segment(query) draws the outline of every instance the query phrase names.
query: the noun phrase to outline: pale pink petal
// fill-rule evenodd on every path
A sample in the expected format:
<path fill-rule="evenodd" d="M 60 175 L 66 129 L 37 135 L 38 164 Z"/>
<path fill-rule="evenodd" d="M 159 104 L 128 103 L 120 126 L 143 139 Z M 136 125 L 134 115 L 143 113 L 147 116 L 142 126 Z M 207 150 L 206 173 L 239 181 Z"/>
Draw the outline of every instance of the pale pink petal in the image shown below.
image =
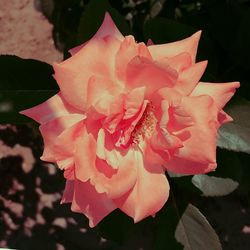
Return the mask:
<path fill-rule="evenodd" d="M 198 174 L 204 174 L 215 170 L 217 166 L 217 164 L 215 163 L 202 163 L 195 161 L 193 161 L 183 158 L 174 157 L 169 161 L 164 164 L 164 165 L 166 168 L 167 169 L 174 173 L 181 174 L 193 175 Z"/>
<path fill-rule="evenodd" d="M 97 32 L 93 37 L 94 38 L 103 38 L 106 36 L 112 36 L 121 41 L 125 38 L 124 37 L 120 32 L 113 21 L 109 13 L 107 12 L 106 11 L 104 19 L 101 26 L 100 27 Z M 86 44 L 85 42 L 84 44 L 77 46 L 69 50 L 70 54 L 73 55 L 75 54 L 83 48 Z"/>
<path fill-rule="evenodd" d="M 107 78 L 113 80 L 115 79 L 114 64 L 115 56 L 121 43 L 118 40 L 109 36 L 102 39 L 98 38 L 94 38 L 88 43 L 77 53 L 73 56 L 61 63 L 53 65 L 55 72 L 55 78 L 60 88 L 62 95 L 66 101 L 76 108 L 85 111 L 87 107 L 87 94 L 88 82 L 91 76 L 95 76 Z"/>
<path fill-rule="evenodd" d="M 205 70 L 207 65 L 207 61 L 203 61 L 198 63 L 197 63 L 183 71 L 179 74 L 179 77 L 175 86 L 175 90 L 179 91 L 181 94 L 185 95 L 189 95 L 193 90 L 196 86 L 201 78 Z"/>
<path fill-rule="evenodd" d="M 173 108 L 173 112 L 171 116 L 171 120 L 168 126 L 169 131 L 183 141 L 183 147 L 176 150 L 172 159 L 171 163 L 167 163 L 166 168 L 170 167 L 173 171 L 172 163 L 176 166 L 175 159 L 179 159 L 184 160 L 197 163 L 198 164 L 187 164 L 191 168 L 184 171 L 189 172 L 203 173 L 207 165 L 212 165 L 216 164 L 216 144 L 217 130 L 219 125 L 217 120 L 218 110 L 212 98 L 204 95 L 205 96 L 191 97 L 183 97 L 180 105 Z M 179 168 L 174 171 L 178 173 Z"/>
<path fill-rule="evenodd" d="M 240 83 L 239 82 L 221 83 L 210 83 L 200 82 L 194 89 L 191 94 L 193 96 L 203 95 L 207 95 L 211 96 L 214 100 L 219 109 L 222 109 L 225 105 L 231 98 L 234 94 L 236 90 L 240 85 Z"/>
<path fill-rule="evenodd" d="M 161 63 L 168 65 L 172 68 L 176 70 L 177 72 L 181 72 L 191 66 L 192 66 L 192 59 L 189 53 L 185 52 L 184 52 L 172 57 L 165 57 L 158 61 Z"/>
<path fill-rule="evenodd" d="M 82 182 L 78 180 L 74 180 L 74 194 L 72 203 L 71 207 L 72 211 L 82 213 L 89 218 L 89 226 L 92 227 L 96 226 L 99 222 L 116 208 L 115 204 L 110 199 L 109 200 L 105 194 L 101 194 L 97 192 L 96 191 L 94 187 L 89 183 L 91 182 Z"/>
<path fill-rule="evenodd" d="M 66 130 L 72 128 L 73 125 L 78 124 L 72 129 L 77 129 L 75 130 L 79 131 L 79 126 L 78 122 L 80 122 L 86 118 L 82 116 L 84 115 L 74 114 L 75 115 L 71 114 L 72 115 L 67 115 L 59 117 L 53 120 L 43 124 L 40 127 L 40 131 L 43 137 L 44 143 L 44 149 L 43 156 L 40 158 L 46 161 L 50 161 L 55 162 L 58 157 L 57 153 L 61 156 L 65 154 L 66 150 L 66 148 L 61 143 L 61 147 L 57 150 L 55 152 L 55 148 L 54 148 L 57 137 Z M 67 142 L 71 144 L 70 140 Z M 70 148 L 70 145 L 67 146 Z M 80 127 L 82 126 L 81 124 Z"/>
<path fill-rule="evenodd" d="M 155 60 L 159 60 L 163 58 L 164 57 L 173 57 L 181 53 L 186 52 L 190 54 L 192 59 L 193 64 L 195 61 L 198 45 L 200 38 L 201 35 L 201 31 L 199 31 L 194 34 L 186 39 L 175 42 L 165 44 L 157 45 L 152 45 L 148 47 L 151 54 Z"/>
<path fill-rule="evenodd" d="M 147 58 L 151 60 L 151 58 L 152 58 L 148 49 L 144 43 L 141 43 L 137 44 L 133 36 L 126 36 L 122 43 L 121 44 L 116 56 L 116 68 L 117 77 L 121 80 L 125 80 L 126 76 L 126 69 L 128 64 L 134 57 L 139 56 Z"/>
<path fill-rule="evenodd" d="M 144 159 L 142 153 L 139 151 L 137 151 L 135 160 L 137 163 L 137 180 L 135 186 L 126 194 L 122 197 L 114 200 L 114 201 L 118 208 L 119 208 L 128 215 L 133 218 L 135 222 L 137 222 L 148 216 L 152 216 L 162 208 L 167 200 L 169 195 L 169 185 L 167 179 L 161 166 L 156 164 L 151 164 Z"/>
<path fill-rule="evenodd" d="M 218 115 L 218 120 L 221 125 L 226 123 L 234 121 L 233 120 L 233 118 L 231 117 L 226 113 L 222 110 L 221 110 Z"/>
<path fill-rule="evenodd" d="M 74 108 L 65 101 L 62 97 L 60 93 L 58 93 L 43 103 L 29 109 L 24 110 L 20 112 L 20 113 L 29 117 L 41 124 L 45 123 L 54 119 L 60 116 L 62 116 L 76 113 L 80 114 L 82 112 Z"/>
<path fill-rule="evenodd" d="M 123 119 L 128 119 L 133 117 L 138 112 L 142 105 L 144 100 L 145 89 L 144 85 L 143 87 L 136 88 L 129 92 L 126 96 L 124 105 L 125 113 Z"/>
<path fill-rule="evenodd" d="M 126 84 L 128 88 L 133 88 L 146 86 L 146 96 L 151 94 L 155 91 L 163 87 L 172 87 L 176 81 L 178 76 L 176 71 L 169 67 L 163 67 L 165 66 L 142 57 L 136 57 L 128 64 L 127 71 Z"/>
<path fill-rule="evenodd" d="M 67 203 L 71 203 L 73 199 L 74 191 L 74 181 L 72 180 L 66 180 L 65 188 L 63 194 L 61 202 L 61 204 Z"/>
<path fill-rule="evenodd" d="M 78 180 L 84 181 L 89 180 L 95 186 L 96 190 L 100 193 L 106 193 L 109 198 L 113 198 L 122 195 L 132 188 L 136 180 L 136 163 L 134 160 L 134 150 L 124 151 L 122 160 L 116 168 L 118 169 L 112 168 L 106 161 L 96 156 L 96 146 L 95 141 L 91 134 L 85 134 L 78 142 L 77 149 L 75 153 L 75 158 L 76 176 Z M 107 156 L 106 152 L 101 152 L 100 144 L 98 150 L 98 155 L 102 158 L 105 154 L 105 157 L 111 157 L 114 155 L 118 156 L 118 152 Z M 109 159 L 109 162 L 115 162 L 116 160 Z M 110 150 L 104 148 L 102 150 Z"/>

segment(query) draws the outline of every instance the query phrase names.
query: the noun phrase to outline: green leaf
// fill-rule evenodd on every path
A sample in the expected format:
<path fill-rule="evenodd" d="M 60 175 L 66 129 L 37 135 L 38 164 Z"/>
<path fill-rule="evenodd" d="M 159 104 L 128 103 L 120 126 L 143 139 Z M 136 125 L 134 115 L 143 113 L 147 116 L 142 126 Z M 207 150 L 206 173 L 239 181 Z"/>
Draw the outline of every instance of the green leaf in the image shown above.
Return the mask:
<path fill-rule="evenodd" d="M 57 90 L 58 86 L 56 82 L 53 77 L 53 70 L 52 66 L 46 63 L 39 61 L 31 59 L 23 59 L 16 56 L 6 55 L 2 55 L 0 58 L 0 91 L 5 90 Z"/>
<path fill-rule="evenodd" d="M 184 250 L 195 250 L 199 249 L 206 250 L 222 250 L 222 248 L 217 235 L 209 223 L 206 219 L 196 207 L 190 204 L 189 204 L 185 211 L 182 215 L 175 232 L 175 236 L 178 242 L 184 245 Z"/>
<path fill-rule="evenodd" d="M 224 109 L 234 120 L 233 122 L 224 125 L 219 129 L 218 136 L 217 145 L 222 148 L 238 152 L 242 152 L 250 154 L 250 122 L 249 118 L 250 110 L 250 102 L 242 98 L 237 98 Z"/>
<path fill-rule="evenodd" d="M 204 175 L 194 175 L 192 179 L 192 183 L 199 189 L 203 192 L 203 196 L 222 196 L 227 195 L 234 191 L 238 186 L 238 182 L 235 181 L 229 178 L 221 178 L 212 176 Z"/>
<path fill-rule="evenodd" d="M 0 117 L 1 123 L 22 123 L 31 120 L 17 113 L 23 110 L 32 107 L 43 102 L 58 92 L 58 86 L 52 75 L 53 75 L 53 68 L 49 64 L 31 59 L 24 59 L 13 56 L 0 56 Z"/>
<path fill-rule="evenodd" d="M 116 25 L 123 35 L 127 35 L 132 33 L 131 32 L 123 16 L 118 13 L 115 9 L 111 7 L 108 0 L 91 0 L 89 4 L 86 7 L 81 17 L 78 32 L 78 42 L 79 44 L 85 42 L 91 38 L 97 31 L 101 25 L 106 11 L 111 15 Z"/>

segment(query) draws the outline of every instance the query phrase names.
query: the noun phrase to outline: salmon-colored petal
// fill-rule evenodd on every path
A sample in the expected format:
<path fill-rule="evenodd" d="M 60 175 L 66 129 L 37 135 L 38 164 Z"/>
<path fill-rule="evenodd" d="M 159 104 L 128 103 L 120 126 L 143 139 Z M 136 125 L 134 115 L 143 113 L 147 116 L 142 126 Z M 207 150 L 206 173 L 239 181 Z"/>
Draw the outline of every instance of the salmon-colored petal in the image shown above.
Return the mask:
<path fill-rule="evenodd" d="M 55 64 L 53 65 L 55 72 L 55 78 L 60 88 L 62 94 L 66 101 L 76 108 L 84 111 L 87 107 L 87 94 L 88 82 L 91 76 L 98 76 L 106 78 L 113 80 L 115 79 L 114 65 L 115 55 L 118 50 L 120 42 L 116 39 L 109 36 L 104 38 L 94 38 L 89 42 L 77 53 L 73 56 L 59 64 Z"/>
<path fill-rule="evenodd" d="M 198 63 L 197 63 L 183 71 L 179 74 L 179 77 L 175 86 L 175 90 L 179 91 L 181 94 L 185 95 L 185 96 L 190 94 L 196 86 L 201 78 L 205 70 L 207 65 L 207 61 L 203 61 Z"/>
<path fill-rule="evenodd" d="M 103 38 L 106 36 L 112 36 L 121 41 L 125 38 L 124 37 L 120 32 L 113 21 L 109 13 L 107 12 L 106 11 L 102 24 L 96 33 L 93 37 L 94 38 Z M 69 50 L 70 54 L 73 55 L 75 54 L 83 48 L 86 44 L 85 42 L 84 44 L 77 46 Z"/>
<path fill-rule="evenodd" d="M 138 56 L 131 60 L 127 68 L 127 72 L 126 83 L 127 87 L 131 89 L 146 86 L 146 96 L 151 94 L 155 91 L 163 87 L 172 87 L 175 83 L 178 77 L 177 72 L 170 67 L 165 67 L 159 63 L 153 62 L 145 58 Z"/>
<path fill-rule="evenodd" d="M 29 109 L 24 110 L 20 112 L 20 113 L 29 117 L 41 124 L 45 123 L 54 119 L 60 116 L 62 116 L 76 113 L 82 113 L 82 112 L 74 108 L 65 101 L 62 97 L 60 93 L 58 93 L 43 103 Z"/>
<path fill-rule="evenodd" d="M 44 143 L 44 149 L 43 156 L 40 158 L 46 161 L 52 161 L 52 162 L 56 161 L 56 159 L 60 158 L 64 158 L 63 156 L 67 151 L 65 147 L 61 144 L 58 150 L 54 148 L 57 137 L 66 130 L 71 128 L 73 125 L 77 124 L 76 130 L 79 131 L 79 125 L 76 123 L 80 122 L 86 118 L 82 115 L 76 114 L 72 114 L 70 115 L 62 116 L 55 119 L 49 122 L 45 123 L 40 126 L 40 131 L 43 137 Z M 67 142 L 71 144 L 72 140 Z M 69 144 L 67 148 L 71 148 Z M 60 155 L 61 157 L 58 156 Z"/>
<path fill-rule="evenodd" d="M 96 145 L 94 139 L 91 134 L 85 134 L 78 142 L 77 149 L 75 153 L 75 158 L 76 176 L 78 180 L 85 181 L 90 179 L 91 184 L 93 184 L 99 193 L 106 193 L 109 198 L 113 198 L 122 195 L 132 188 L 136 180 L 136 163 L 134 159 L 134 152 L 132 149 L 127 151 L 123 151 L 123 156 L 122 160 L 116 168 L 118 169 L 112 168 L 106 161 L 96 156 Z M 100 146 L 97 152 L 100 157 L 107 156 L 107 152 L 101 152 Z M 109 158 L 109 162 L 116 162 Z M 114 156 L 111 153 L 110 157 Z M 116 157 L 118 154 L 116 151 Z"/>
<path fill-rule="evenodd" d="M 143 87 L 136 88 L 130 91 L 126 96 L 124 105 L 125 113 L 123 119 L 128 119 L 133 117 L 138 112 L 142 105 L 144 100 L 145 89 L 144 85 Z"/>
<path fill-rule="evenodd" d="M 66 180 L 66 182 L 62 198 L 61 203 L 62 204 L 67 203 L 71 203 L 73 199 L 74 193 L 74 181 L 72 180 Z"/>
<path fill-rule="evenodd" d="M 222 110 L 221 110 L 218 115 L 218 120 L 220 124 L 220 125 L 230 122 L 234 121 L 233 120 L 233 118 L 227 114 L 227 113 Z"/>
<path fill-rule="evenodd" d="M 137 150 L 135 160 L 137 163 L 137 180 L 135 186 L 126 194 L 122 197 L 114 200 L 114 202 L 117 206 L 119 208 L 128 215 L 133 218 L 135 222 L 137 222 L 148 216 L 152 215 L 152 216 L 162 208 L 167 200 L 169 195 L 169 185 L 167 179 L 161 166 L 160 165 L 150 164 L 145 160 L 144 160 L 141 152 Z"/>
<path fill-rule="evenodd" d="M 203 95 L 207 95 L 211 96 L 214 100 L 218 108 L 222 109 L 225 105 L 231 98 L 234 94 L 237 88 L 239 88 L 240 84 L 239 82 L 221 83 L 210 83 L 200 82 L 194 89 L 191 94 L 193 96 Z"/>
<path fill-rule="evenodd" d="M 107 162 L 107 164 L 111 166 L 112 168 L 117 169 L 123 160 L 123 154 L 127 153 L 124 151 L 126 150 L 118 150 L 114 147 L 114 143 L 111 136 L 105 135 L 105 131 L 102 129 L 100 129 L 98 135 L 96 149 L 96 155 L 101 159 Z"/>
<path fill-rule="evenodd" d="M 192 59 L 193 64 L 195 61 L 198 45 L 200 38 L 201 35 L 201 31 L 199 31 L 194 34 L 186 39 L 175 42 L 165 44 L 157 45 L 152 45 L 148 47 L 151 54 L 155 60 L 159 60 L 163 58 L 164 57 L 173 57 L 181 53 L 186 52 L 190 54 Z"/>
<path fill-rule="evenodd" d="M 204 95 L 205 96 L 191 97 L 186 97 L 182 98 L 182 103 L 178 106 L 173 108 L 173 112 L 171 116 L 171 121 L 169 125 L 169 130 L 183 142 L 183 147 L 178 149 L 174 152 L 174 156 L 173 161 L 174 162 L 175 157 L 180 158 L 184 160 L 195 162 L 202 165 L 215 164 L 216 162 L 216 144 L 217 130 L 219 125 L 217 119 L 218 113 L 218 109 L 215 104 L 212 98 Z M 190 169 L 186 171 L 194 171 Z M 194 163 L 194 169 L 196 168 Z"/>
<path fill-rule="evenodd" d="M 217 164 L 215 163 L 201 163 L 196 161 L 192 161 L 190 160 L 177 157 L 173 157 L 172 159 L 167 162 L 165 162 L 164 166 L 169 170 L 174 173 L 191 175 L 200 174 L 204 174 L 215 170 L 217 166 Z"/>
<path fill-rule="evenodd" d="M 82 213 L 89 218 L 89 226 L 92 227 L 96 226 L 99 222 L 116 208 L 115 204 L 110 199 L 109 200 L 105 194 L 101 194 L 97 192 L 96 191 L 93 185 L 92 186 L 90 182 L 82 182 L 78 180 L 74 180 L 74 194 L 72 203 L 71 207 L 72 211 L 80 213 Z"/>
<path fill-rule="evenodd" d="M 176 70 L 178 73 L 181 72 L 191 66 L 192 66 L 192 59 L 190 54 L 186 52 L 184 52 L 172 57 L 165 57 L 158 61 L 161 63 L 168 65 L 172 68 Z"/>
<path fill-rule="evenodd" d="M 125 80 L 126 76 L 126 69 L 128 64 L 134 57 L 139 56 L 147 58 L 151 60 L 151 56 L 149 51 L 147 47 L 144 43 L 141 43 L 137 44 L 133 36 L 126 36 L 124 40 L 122 42 L 116 56 L 116 61 L 115 68 L 118 79 L 123 80 Z"/>

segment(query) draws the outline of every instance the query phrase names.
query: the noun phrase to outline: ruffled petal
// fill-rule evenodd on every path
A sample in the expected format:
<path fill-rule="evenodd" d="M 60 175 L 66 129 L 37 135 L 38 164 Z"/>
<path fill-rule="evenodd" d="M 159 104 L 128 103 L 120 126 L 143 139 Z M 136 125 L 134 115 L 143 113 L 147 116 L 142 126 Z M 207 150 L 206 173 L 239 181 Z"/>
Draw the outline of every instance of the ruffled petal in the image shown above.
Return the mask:
<path fill-rule="evenodd" d="M 57 141 L 58 137 L 64 132 L 68 135 L 74 135 L 78 134 L 82 126 L 81 122 L 86 118 L 82 115 L 76 114 L 72 114 L 70 115 L 62 116 L 55 119 L 49 122 L 45 123 L 40 126 L 40 131 L 43 137 L 44 143 L 44 151 L 41 159 L 47 161 L 55 162 L 57 160 L 63 159 L 68 156 L 69 156 L 68 151 L 69 153 L 73 149 L 73 145 L 74 141 L 66 140 L 64 138 L 64 145 Z"/>
<path fill-rule="evenodd" d="M 62 198 L 61 203 L 62 204 L 67 203 L 71 203 L 73 201 L 74 191 L 74 181 L 72 180 L 66 180 L 66 182 Z"/>
<path fill-rule="evenodd" d="M 119 208 L 128 215 L 133 218 L 135 222 L 137 222 L 148 216 L 152 216 L 162 208 L 167 200 L 169 195 L 169 185 L 167 179 L 161 166 L 157 164 L 151 164 L 144 159 L 142 153 L 139 151 L 137 151 L 135 160 L 137 163 L 137 180 L 135 186 L 126 194 L 122 197 L 114 200 L 114 202 L 117 206 Z"/>
<path fill-rule="evenodd" d="M 133 117 L 140 109 L 142 105 L 144 100 L 145 89 L 144 85 L 143 87 L 136 88 L 129 92 L 126 97 L 125 100 L 124 106 L 125 112 L 123 119 L 128 119 Z"/>
<path fill-rule="evenodd" d="M 93 37 L 94 38 L 103 38 L 106 36 L 112 36 L 121 41 L 125 38 L 124 37 L 120 32 L 113 21 L 109 13 L 107 12 L 106 11 L 102 24 L 96 33 Z M 83 48 L 86 44 L 85 42 L 84 44 L 77 46 L 69 50 L 70 54 L 73 55 L 75 54 Z"/>
<path fill-rule="evenodd" d="M 118 79 L 123 80 L 125 80 L 126 76 L 126 69 L 128 64 L 134 57 L 139 56 L 144 57 L 148 59 L 152 59 L 152 58 L 149 51 L 147 47 L 144 43 L 141 43 L 137 44 L 133 36 L 126 36 L 124 40 L 122 42 L 116 56 L 116 71 Z"/>
<path fill-rule="evenodd" d="M 239 82 L 221 83 L 210 83 L 200 82 L 194 89 L 191 94 L 191 96 L 206 95 L 207 95 L 211 96 L 214 100 L 219 109 L 222 109 L 225 105 L 231 98 L 234 94 L 237 88 L 239 88 L 240 84 Z"/>
<path fill-rule="evenodd" d="M 215 170 L 217 166 L 217 164 L 215 163 L 201 163 L 196 161 L 192 161 L 187 159 L 176 157 L 174 157 L 163 165 L 169 170 L 174 173 L 181 174 L 194 175 L 199 174 L 203 174 L 208 173 Z"/>
<path fill-rule="evenodd" d="M 198 83 L 202 76 L 205 70 L 207 65 L 207 61 L 204 61 L 197 63 L 190 67 L 180 73 L 176 84 L 175 86 L 175 90 L 179 91 L 182 94 L 186 96 L 190 94 Z"/>
<path fill-rule="evenodd" d="M 29 117 L 41 124 L 48 122 L 52 120 L 61 116 L 72 114 L 78 114 L 82 113 L 82 112 L 76 109 L 67 103 L 62 97 L 60 93 L 58 93 L 43 103 L 29 109 L 24 110 L 20 112 L 20 113 Z"/>
<path fill-rule="evenodd" d="M 122 195 L 132 188 L 136 180 L 136 169 L 137 163 L 134 156 L 134 150 L 131 149 L 127 151 L 122 151 L 122 159 L 116 169 L 112 168 L 106 161 L 101 159 L 105 156 L 105 159 L 109 159 L 109 162 L 114 164 L 116 161 L 110 158 L 115 155 L 119 156 L 118 152 L 109 153 L 109 152 L 105 150 L 111 150 L 103 148 L 103 153 L 99 145 L 98 151 L 98 155 L 102 158 L 96 157 L 96 145 L 94 139 L 91 134 L 84 134 L 78 142 L 77 149 L 75 153 L 75 158 L 76 176 L 78 180 L 85 181 L 89 179 L 99 193 L 106 193 L 109 198 L 114 198 Z"/>
<path fill-rule="evenodd" d="M 80 213 L 82 213 L 89 218 L 89 226 L 92 227 L 96 226 L 99 222 L 116 208 L 115 204 L 110 199 L 109 200 L 105 194 L 101 194 L 97 192 L 96 191 L 93 185 L 92 186 L 90 182 L 82 182 L 78 180 L 74 180 L 74 194 L 72 203 L 71 207 L 72 211 Z"/>
<path fill-rule="evenodd" d="M 185 52 L 184 52 L 172 57 L 168 57 L 162 58 L 159 62 L 170 66 L 171 68 L 175 69 L 178 73 L 183 71 L 191 66 L 192 66 L 192 59 L 189 53 Z"/>
<path fill-rule="evenodd" d="M 60 88 L 62 94 L 66 101 L 76 108 L 85 111 L 87 107 L 87 96 L 88 82 L 91 76 L 95 76 L 102 77 L 113 80 L 115 79 L 114 64 L 115 56 L 120 44 L 119 40 L 109 36 L 102 39 L 98 38 L 94 38 L 89 42 L 77 53 L 75 55 L 59 64 L 55 64 L 53 65 L 55 72 L 55 78 Z"/>
<path fill-rule="evenodd" d="M 212 98 L 204 95 L 203 96 L 191 97 L 183 97 L 179 106 L 173 107 L 173 111 L 171 116 L 171 120 L 168 126 L 168 130 L 183 142 L 183 147 L 176 150 L 172 159 L 172 161 L 167 163 L 166 167 L 178 173 L 179 169 L 173 170 L 172 163 L 176 166 L 175 159 L 181 158 L 179 159 L 198 163 L 196 164 L 187 164 L 191 168 L 184 170 L 187 173 L 192 173 L 194 172 L 199 173 L 199 171 L 204 172 L 204 166 L 216 164 L 216 143 L 217 131 L 219 124 L 217 120 L 218 110 Z M 201 169 L 198 169 L 200 165 Z M 183 167 L 179 168 L 183 170 Z"/>
<path fill-rule="evenodd" d="M 138 56 L 131 60 L 127 68 L 127 72 L 126 83 L 127 87 L 131 88 L 141 87 L 146 86 L 146 96 L 151 94 L 155 91 L 163 87 L 170 87 L 174 86 L 178 76 L 177 72 L 170 67 L 167 67 L 158 63 L 154 62 L 142 57 Z"/>
<path fill-rule="evenodd" d="M 173 57 L 181 53 L 186 52 L 190 54 L 192 59 L 193 64 L 195 61 L 198 45 L 200 38 L 201 35 L 201 31 L 199 31 L 194 34 L 186 39 L 175 42 L 165 44 L 157 45 L 152 45 L 148 47 L 151 54 L 155 60 L 159 60 L 163 58 L 164 57 Z"/>

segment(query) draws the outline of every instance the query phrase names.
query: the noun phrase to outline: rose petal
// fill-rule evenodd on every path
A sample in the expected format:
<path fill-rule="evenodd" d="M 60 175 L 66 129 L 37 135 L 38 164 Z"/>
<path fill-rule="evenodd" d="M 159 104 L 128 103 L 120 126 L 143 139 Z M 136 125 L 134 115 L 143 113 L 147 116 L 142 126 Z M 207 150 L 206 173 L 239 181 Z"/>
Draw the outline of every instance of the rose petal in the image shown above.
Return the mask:
<path fill-rule="evenodd" d="M 138 112 L 142 105 L 144 100 L 145 89 L 144 85 L 143 87 L 136 88 L 132 90 L 126 95 L 125 102 L 124 106 L 125 112 L 123 119 L 128 119 L 133 117 Z"/>
<path fill-rule="evenodd" d="M 103 38 L 106 36 L 112 36 L 121 41 L 125 38 L 124 37 L 120 32 L 113 21 L 109 13 L 107 12 L 105 12 L 104 20 L 103 20 L 102 24 L 96 33 L 93 37 L 94 38 Z M 87 43 L 84 43 L 69 50 L 69 51 L 72 56 L 82 49 L 86 44 Z"/>
<path fill-rule="evenodd" d="M 134 160 L 134 150 L 129 150 L 124 152 L 122 160 L 117 167 L 117 170 L 114 172 L 109 164 L 104 161 L 100 161 L 96 156 L 96 145 L 94 139 L 91 134 L 85 134 L 78 142 L 77 149 L 75 153 L 75 157 L 76 175 L 77 179 L 83 181 L 90 180 L 91 182 L 99 193 L 106 193 L 109 198 L 113 198 L 122 195 L 128 191 L 134 184 L 136 180 L 136 163 Z M 103 173 L 97 170 L 100 168 L 104 168 L 104 166 L 114 173 L 112 176 L 107 176 Z M 105 153 L 101 153 L 98 147 L 98 154 L 102 157 Z M 110 163 L 113 160 L 109 159 Z M 108 150 L 107 148 L 102 150 Z"/>
<path fill-rule="evenodd" d="M 172 57 L 168 57 L 162 58 L 159 62 L 170 66 L 171 68 L 175 69 L 178 73 L 183 71 L 191 66 L 192 66 L 192 59 L 189 53 L 185 52 L 184 52 Z"/>
<path fill-rule="evenodd" d="M 76 123 L 80 122 L 86 118 L 82 115 L 76 114 L 70 114 L 72 115 L 67 115 L 59 117 L 53 120 L 43 124 L 39 128 L 44 140 L 44 151 L 42 156 L 41 159 L 46 161 L 50 161 L 55 162 L 58 158 L 62 159 L 69 155 L 65 152 L 68 152 L 66 148 L 72 148 L 71 141 L 63 140 L 66 141 L 71 145 L 66 146 L 61 144 L 60 145 L 59 143 L 60 147 L 55 147 L 55 143 L 58 136 L 62 133 L 68 129 L 72 128 L 73 125 L 77 124 L 76 127 L 73 127 L 73 132 L 71 133 L 75 133 L 75 128 L 77 132 L 78 131 L 80 130 L 79 125 Z M 82 126 L 81 124 L 80 127 Z"/>
<path fill-rule="evenodd" d="M 74 180 L 74 194 L 72 203 L 71 207 L 72 211 L 82 213 L 89 218 L 89 227 L 93 227 L 98 224 L 101 220 L 114 210 L 116 207 L 112 200 L 108 199 L 106 195 L 98 193 L 95 189 L 90 183 L 91 182 L 82 182 L 78 180 Z"/>
<path fill-rule="evenodd" d="M 169 195 L 169 185 L 163 170 L 161 166 L 157 165 L 150 165 L 147 161 L 143 160 L 142 152 L 136 150 L 136 156 L 135 160 L 137 163 L 137 180 L 135 186 L 126 194 L 122 197 L 114 200 L 114 202 L 117 206 L 119 208 L 128 215 L 133 218 L 135 222 L 137 222 L 148 216 L 153 215 L 161 209 L 167 200 Z"/>
<path fill-rule="evenodd" d="M 74 181 L 72 180 L 67 180 L 65 186 L 62 199 L 61 202 L 61 204 L 67 203 L 71 203 L 73 199 L 74 191 Z"/>
<path fill-rule="evenodd" d="M 217 130 L 219 125 L 217 120 L 218 110 L 212 98 L 204 95 L 205 96 L 187 97 L 182 98 L 182 101 L 179 106 L 173 108 L 173 112 L 171 117 L 171 121 L 169 125 L 169 130 L 183 142 L 183 147 L 175 151 L 174 156 L 171 162 L 166 164 L 166 167 L 173 169 L 172 164 L 176 167 L 175 160 L 180 159 L 198 163 L 193 165 L 193 168 L 187 169 L 186 172 L 192 173 L 197 171 L 199 165 L 202 169 L 199 170 L 204 172 L 204 166 L 216 164 L 216 144 Z M 177 166 L 176 173 L 180 169 Z M 179 167 L 183 170 L 183 165 Z"/>
<path fill-rule="evenodd" d="M 133 36 L 126 36 L 124 40 L 122 42 L 116 56 L 116 71 L 118 79 L 123 80 L 125 80 L 126 76 L 126 69 L 128 64 L 134 57 L 139 56 L 144 57 L 151 60 L 152 58 L 149 51 L 147 47 L 144 43 L 139 43 L 138 45 L 135 41 Z"/>
<path fill-rule="evenodd" d="M 151 61 L 145 58 L 139 57 L 135 57 L 128 65 L 127 70 L 127 74 L 126 83 L 129 88 L 143 87 L 144 85 L 146 88 L 146 96 L 151 94 L 155 91 L 163 87 L 171 87 L 175 84 L 178 75 L 176 71 L 169 67 L 168 68 L 163 65 Z"/>
<path fill-rule="evenodd" d="M 62 97 L 60 93 L 58 93 L 43 103 L 29 109 L 24 110 L 20 112 L 20 113 L 29 117 L 41 124 L 45 123 L 54 119 L 61 116 L 78 113 L 78 114 L 82 113 L 82 112 L 74 108 L 65 101 Z"/>
<path fill-rule="evenodd" d="M 191 160 L 175 157 L 170 160 L 171 161 L 166 162 L 164 166 L 169 170 L 174 173 L 181 174 L 193 175 L 198 174 L 204 174 L 215 170 L 217 166 L 217 164 L 215 163 L 202 163 L 195 161 L 189 161 Z"/>
<path fill-rule="evenodd" d="M 118 40 L 109 36 L 102 39 L 98 38 L 94 38 L 89 42 L 77 53 L 72 57 L 59 64 L 55 64 L 53 65 L 55 72 L 55 78 L 60 88 L 62 94 L 66 101 L 76 108 L 85 111 L 87 107 L 87 94 L 88 82 L 91 76 L 103 77 L 107 79 L 113 80 L 115 75 L 114 68 L 115 55 L 118 50 L 120 43 Z"/>
<path fill-rule="evenodd" d="M 179 77 L 175 86 L 175 89 L 184 95 L 189 95 L 193 90 L 198 83 L 202 76 L 205 70 L 207 65 L 207 61 L 203 61 L 198 63 L 197 63 L 183 71 L 179 74 Z"/>
<path fill-rule="evenodd" d="M 240 83 L 239 82 L 221 83 L 210 83 L 200 82 L 194 89 L 191 94 L 192 96 L 205 95 L 203 94 L 211 96 L 214 100 L 219 109 L 222 109 L 225 105 L 231 98 L 234 94 L 236 90 L 240 85 Z"/>
<path fill-rule="evenodd" d="M 173 57 L 181 53 L 186 52 L 190 54 L 192 59 L 193 64 L 195 61 L 198 45 L 200 38 L 201 35 L 201 31 L 199 31 L 194 34 L 186 39 L 175 42 L 165 44 L 157 45 L 152 45 L 148 47 L 151 54 L 155 60 L 159 60 L 163 58 L 164 57 Z"/>

